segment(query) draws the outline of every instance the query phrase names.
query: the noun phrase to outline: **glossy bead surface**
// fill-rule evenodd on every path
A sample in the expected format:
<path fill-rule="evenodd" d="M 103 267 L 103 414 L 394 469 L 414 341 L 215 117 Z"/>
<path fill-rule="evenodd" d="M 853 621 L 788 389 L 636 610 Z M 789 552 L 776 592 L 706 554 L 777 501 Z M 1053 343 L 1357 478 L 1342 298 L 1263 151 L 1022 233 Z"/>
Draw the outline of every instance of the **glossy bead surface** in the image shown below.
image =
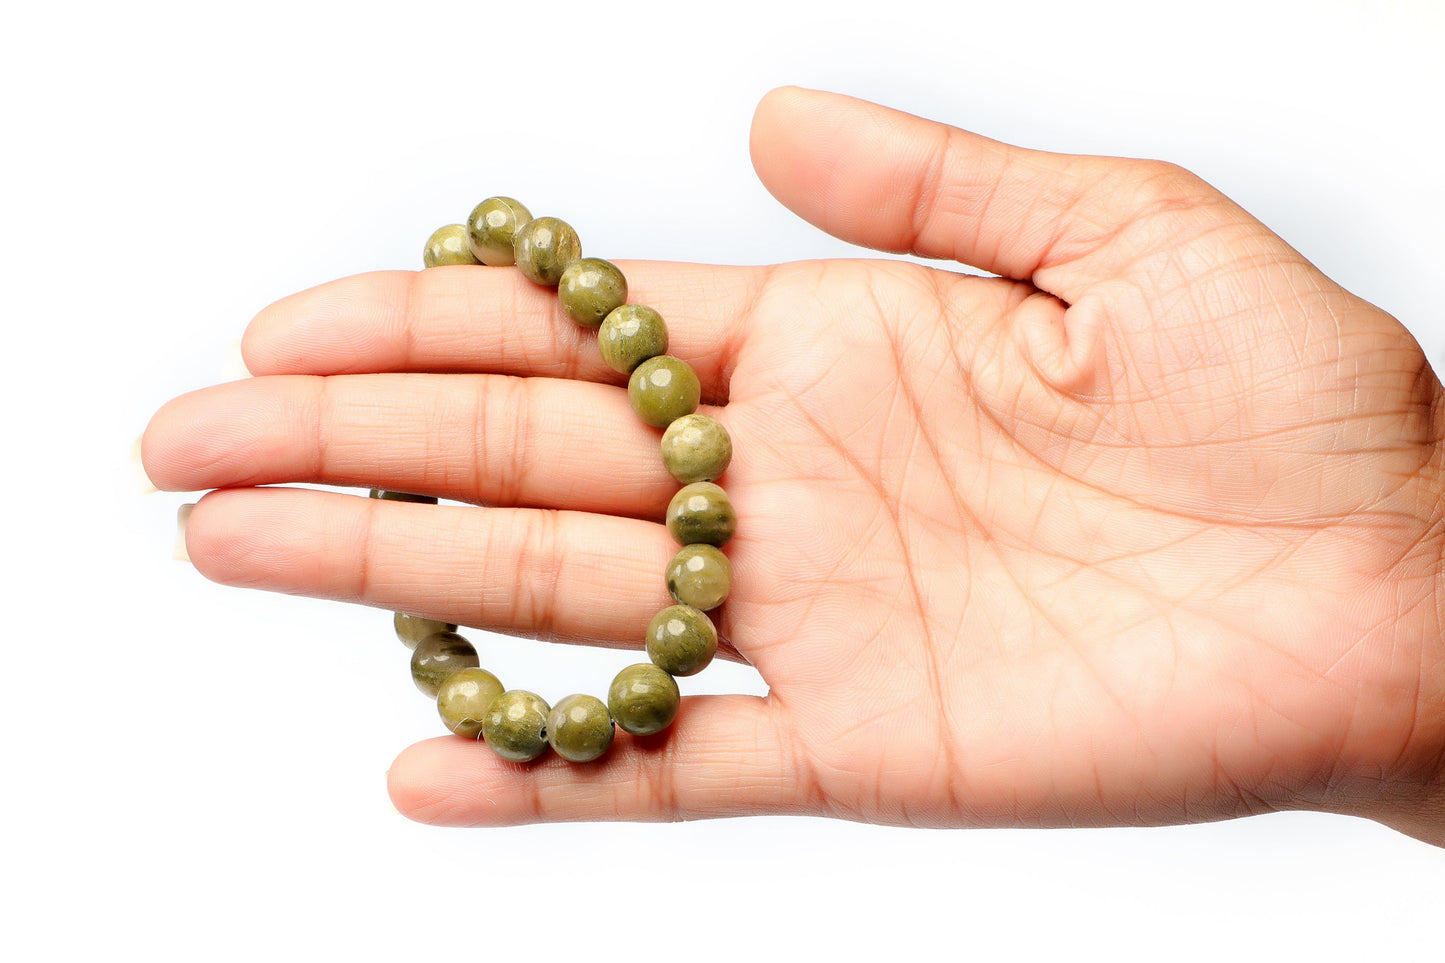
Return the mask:
<path fill-rule="evenodd" d="M 540 696 L 525 690 L 507 690 L 492 700 L 483 720 L 483 736 L 490 747 L 501 757 L 516 762 L 525 762 L 539 757 L 548 747 L 546 728 L 550 707 Z"/>
<path fill-rule="evenodd" d="M 627 283 L 621 271 L 611 262 L 597 258 L 582 258 L 571 263 L 563 271 L 558 284 L 559 303 L 568 317 L 583 327 L 598 327 L 610 313 L 625 303 L 627 296 Z"/>
<path fill-rule="evenodd" d="M 514 254 L 517 266 L 525 276 L 536 283 L 548 286 L 556 286 L 567 266 L 581 257 L 581 242 L 575 230 L 564 221 L 551 217 L 533 218 L 518 229 L 514 241 Z"/>
<path fill-rule="evenodd" d="M 643 361 L 632 373 L 628 388 L 629 400 L 634 410 L 645 423 L 660 428 L 665 428 L 674 420 L 695 410 L 700 400 L 700 381 L 690 365 L 674 357 L 663 355 Z"/>
<path fill-rule="evenodd" d="M 667 327 L 661 315 L 651 307 L 638 304 L 624 304 L 607 315 L 598 331 L 598 347 L 605 363 L 618 372 L 629 375 L 644 361 L 666 353 L 668 345 Z"/>
<path fill-rule="evenodd" d="M 716 547 L 706 544 L 692 544 L 684 547 L 673 557 L 666 571 L 666 584 L 671 595 L 678 603 L 705 611 L 715 608 L 725 600 L 730 592 L 732 573 L 728 558 Z"/>
<path fill-rule="evenodd" d="M 485 714 L 492 701 L 503 692 L 505 687 L 495 675 L 479 667 L 461 669 L 452 673 L 442 682 L 437 695 L 438 712 L 445 725 L 455 734 L 475 739 L 481 737 Z"/>
<path fill-rule="evenodd" d="M 385 490 L 371 489 L 368 497 L 384 500 L 389 500 L 414 503 L 431 504 L 438 504 L 438 499 L 432 496 Z"/>
<path fill-rule="evenodd" d="M 458 627 L 457 625 L 396 612 L 393 619 L 394 630 L 399 640 L 410 649 L 414 649 L 421 640 L 432 634 L 444 632 L 454 633 Z"/>
<path fill-rule="evenodd" d="M 515 262 L 514 242 L 517 229 L 532 219 L 529 210 L 518 201 L 509 197 L 500 196 L 486 199 L 473 209 L 467 223 L 469 247 L 476 260 L 490 266 L 505 266 Z"/>
<path fill-rule="evenodd" d="M 438 229 L 432 234 L 426 243 L 423 254 L 424 265 L 428 268 L 447 265 L 465 265 L 478 263 L 469 246 L 467 226 L 458 224 L 451 224 Z"/>
<path fill-rule="evenodd" d="M 683 487 L 671 498 L 666 515 L 666 524 L 669 531 L 678 542 L 683 545 L 702 543 L 720 546 L 730 540 L 736 531 L 737 517 L 729 498 L 721 487 L 711 482 L 696 482 Z"/>
<path fill-rule="evenodd" d="M 454 632 L 436 632 L 422 639 L 416 646 L 412 654 L 411 665 L 412 676 L 419 690 L 429 697 L 436 697 L 442 683 L 451 673 L 464 668 L 471 668 L 479 665 L 479 659 L 473 646 L 463 637 Z"/>
<path fill-rule="evenodd" d="M 707 666 L 715 654 L 717 646 L 717 634 L 712 622 L 703 612 L 688 606 L 674 605 L 662 610 L 652 620 L 647 630 L 646 647 L 650 659 L 657 667 L 674 676 L 687 676 L 695 674 Z"/>
<path fill-rule="evenodd" d="M 721 476 L 730 463 L 732 452 L 730 437 L 724 427 L 714 419 L 706 415 L 694 413 L 678 418 L 667 427 L 661 442 L 662 461 L 669 472 L 681 484 L 715 480 Z"/>
<path fill-rule="evenodd" d="M 602 756 L 612 744 L 615 732 L 613 721 L 606 704 L 591 695 L 576 694 L 565 697 L 554 706 L 549 714 L 546 725 L 547 741 L 560 756 L 574 762 L 589 762 Z"/>
<path fill-rule="evenodd" d="M 657 666 L 650 663 L 641 663 L 624 668 L 613 680 L 608 692 L 608 707 L 618 727 L 634 735 L 651 735 L 666 729 L 676 717 L 680 704 L 680 691 L 673 677 Z"/>

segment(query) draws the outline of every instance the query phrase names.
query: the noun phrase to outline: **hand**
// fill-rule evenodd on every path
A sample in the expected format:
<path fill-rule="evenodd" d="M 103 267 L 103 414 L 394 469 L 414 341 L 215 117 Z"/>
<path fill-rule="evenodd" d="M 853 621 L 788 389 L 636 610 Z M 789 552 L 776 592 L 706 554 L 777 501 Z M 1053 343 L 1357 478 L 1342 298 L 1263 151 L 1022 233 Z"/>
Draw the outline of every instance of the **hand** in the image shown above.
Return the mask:
<path fill-rule="evenodd" d="M 1394 319 L 1335 285 L 1272 233 L 1199 179 L 1164 163 L 1034 153 L 839 96 L 783 89 L 763 100 L 753 126 L 754 165 L 778 199 L 827 231 L 860 244 L 971 264 L 1002 276 L 988 279 L 877 259 L 734 268 L 622 262 L 635 301 L 656 306 L 671 324 L 672 352 L 694 364 L 737 452 L 724 481 L 739 514 L 734 588 L 719 629 L 770 685 L 769 696 L 696 696 L 665 739 L 620 737 L 603 765 L 505 764 L 479 744 L 448 736 L 409 748 L 391 769 L 391 795 L 404 814 L 431 822 L 485 824 L 572 819 L 663 819 L 782 811 L 921 825 L 1102 825 L 1199 821 L 1294 807 L 1360 813 L 1445 844 L 1445 649 L 1441 637 L 1442 389 L 1416 343 Z M 648 618 L 668 602 L 659 574 L 674 548 L 659 519 L 675 486 L 591 339 L 513 269 L 445 268 L 351 277 L 268 308 L 246 332 L 244 355 L 256 378 L 182 396 L 158 413 L 145 437 L 146 470 L 163 489 L 224 488 L 201 499 L 188 526 L 188 552 L 201 573 L 220 582 L 355 601 L 510 633 L 637 647 Z M 478 502 L 488 509 L 422 506 L 312 491 L 248 488 L 283 481 L 383 487 Z"/>

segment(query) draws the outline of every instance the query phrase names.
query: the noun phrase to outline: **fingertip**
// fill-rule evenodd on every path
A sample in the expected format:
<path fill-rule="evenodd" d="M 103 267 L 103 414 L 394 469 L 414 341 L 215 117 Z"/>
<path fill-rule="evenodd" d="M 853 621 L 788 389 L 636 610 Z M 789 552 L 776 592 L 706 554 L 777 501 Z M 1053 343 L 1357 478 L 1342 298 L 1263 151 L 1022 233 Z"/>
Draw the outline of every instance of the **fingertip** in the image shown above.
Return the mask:
<path fill-rule="evenodd" d="M 794 165 L 809 160 L 809 148 L 817 139 L 818 113 L 825 105 L 821 102 L 829 96 L 821 92 L 794 86 L 782 86 L 769 91 L 760 101 L 755 111 L 750 131 L 750 156 L 756 172 L 766 188 L 783 203 L 790 207 L 795 183 L 806 176 L 804 172 L 793 172 Z"/>
<path fill-rule="evenodd" d="M 186 491 L 182 464 L 185 459 L 185 439 L 190 436 L 194 420 L 190 414 L 194 392 L 189 392 L 168 401 L 152 415 L 140 439 L 139 454 L 141 469 L 152 486 L 159 491 Z"/>
<path fill-rule="evenodd" d="M 449 763 L 458 753 L 471 749 L 479 750 L 479 756 L 491 755 L 483 742 L 477 741 L 468 746 L 458 737 L 445 735 L 409 746 L 398 755 L 386 775 L 388 796 L 397 811 L 410 820 L 424 824 L 446 826 L 476 825 L 480 822 L 473 813 L 479 802 L 467 793 L 466 769 Z M 478 769 L 493 760 L 477 758 Z"/>
<path fill-rule="evenodd" d="M 241 355 L 247 370 L 254 376 L 282 374 L 332 374 L 397 369 L 403 362 L 404 330 L 416 272 L 386 271 L 353 276 L 322 284 L 284 298 L 260 310 L 247 327 L 241 341 Z"/>

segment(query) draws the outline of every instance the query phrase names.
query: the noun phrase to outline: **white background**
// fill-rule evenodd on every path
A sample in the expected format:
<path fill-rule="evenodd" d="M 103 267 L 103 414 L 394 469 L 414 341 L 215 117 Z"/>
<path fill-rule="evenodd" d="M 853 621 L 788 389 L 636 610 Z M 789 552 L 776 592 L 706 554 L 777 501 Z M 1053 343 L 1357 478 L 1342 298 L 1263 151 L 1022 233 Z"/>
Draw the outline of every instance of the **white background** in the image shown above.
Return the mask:
<path fill-rule="evenodd" d="M 755 181 L 746 150 L 751 108 L 765 91 L 784 82 L 841 90 L 1032 147 L 1168 158 L 1193 168 L 1262 218 L 1334 278 L 1400 317 L 1438 364 L 1445 353 L 1445 317 L 1440 308 L 1445 5 L 1435 0 L 950 3 L 674 3 L 664 4 L 27 4 L 6 14 L 0 36 L 0 270 L 3 274 L 5 457 L 6 634 L 0 700 L 4 761 L 0 878 L 22 891 L 0 897 L 0 957 L 7 959 L 400 959 L 456 952 L 480 961 L 505 948 L 590 952 L 592 959 L 860 958 L 932 948 L 944 958 L 1047 959 L 1102 950 L 1122 959 L 1347 959 L 1371 951 L 1439 959 L 1445 910 L 1445 853 L 1362 820 L 1297 813 L 1174 829 L 910 831 L 787 817 L 644 826 L 600 824 L 460 832 L 413 825 L 390 809 L 383 774 L 397 749 L 438 732 L 432 708 L 413 691 L 385 612 L 216 587 L 170 556 L 179 494 L 145 494 L 130 453 L 152 410 L 177 393 L 240 374 L 234 344 L 254 311 L 291 291 L 363 269 L 416 267 L 426 234 L 496 192 L 568 218 L 604 256 L 753 263 L 854 253 L 782 210 Z M 494 660 L 564 686 L 604 675 L 609 657 L 497 640 Z M 711 689 L 761 691 L 757 677 L 737 667 L 705 673 Z"/>

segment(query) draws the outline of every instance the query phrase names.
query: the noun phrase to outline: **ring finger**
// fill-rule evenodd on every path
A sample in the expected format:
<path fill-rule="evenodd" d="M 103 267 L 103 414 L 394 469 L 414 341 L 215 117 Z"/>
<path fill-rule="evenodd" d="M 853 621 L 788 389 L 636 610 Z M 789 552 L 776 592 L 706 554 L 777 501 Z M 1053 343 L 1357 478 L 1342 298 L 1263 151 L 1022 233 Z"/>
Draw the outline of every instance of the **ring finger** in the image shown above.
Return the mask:
<path fill-rule="evenodd" d="M 368 499 L 344 494 L 281 488 L 223 490 L 206 495 L 194 508 L 185 526 L 186 553 L 202 575 L 224 584 L 367 604 L 503 633 L 616 646 L 640 645 L 650 618 L 671 602 L 659 576 L 675 547 L 661 524 L 587 513 L 423 505 Z"/>

